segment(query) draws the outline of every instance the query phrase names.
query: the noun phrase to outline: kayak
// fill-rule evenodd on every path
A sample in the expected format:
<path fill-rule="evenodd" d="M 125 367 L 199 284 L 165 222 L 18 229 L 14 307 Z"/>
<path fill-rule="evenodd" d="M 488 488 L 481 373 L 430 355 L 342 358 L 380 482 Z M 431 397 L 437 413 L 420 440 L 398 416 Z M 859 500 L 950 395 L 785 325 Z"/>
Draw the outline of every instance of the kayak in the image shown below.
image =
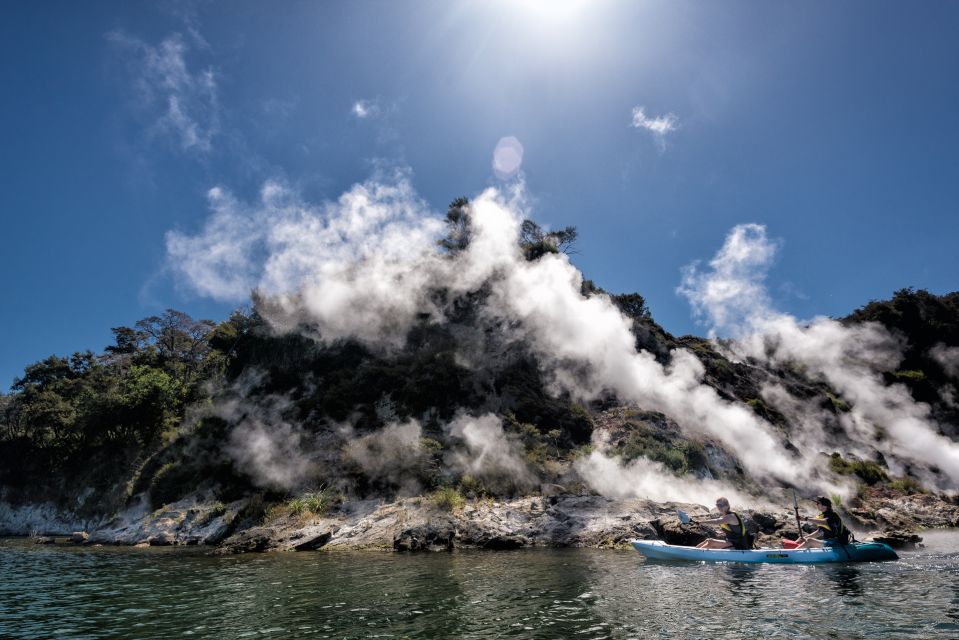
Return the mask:
<path fill-rule="evenodd" d="M 692 547 L 669 545 L 662 541 L 642 540 L 634 540 L 631 545 L 649 559 L 718 562 L 765 563 L 788 564 L 812 564 L 898 560 L 898 556 L 894 550 L 886 544 L 874 542 L 856 543 L 842 546 L 813 549 L 758 549 L 746 550 L 724 549 L 700 549 Z"/>

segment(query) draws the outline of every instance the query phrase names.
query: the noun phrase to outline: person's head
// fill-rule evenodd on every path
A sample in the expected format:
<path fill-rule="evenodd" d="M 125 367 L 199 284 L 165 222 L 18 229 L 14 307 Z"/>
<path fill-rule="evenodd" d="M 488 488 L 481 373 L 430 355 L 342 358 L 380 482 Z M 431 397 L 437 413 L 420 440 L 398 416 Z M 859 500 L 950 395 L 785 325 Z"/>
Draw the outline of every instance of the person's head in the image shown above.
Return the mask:
<path fill-rule="evenodd" d="M 730 505 L 728 500 L 724 497 L 719 497 L 716 502 L 716 506 L 721 514 L 726 514 L 730 509 Z"/>
<path fill-rule="evenodd" d="M 823 512 L 828 511 L 832 509 L 832 504 L 830 499 L 824 496 L 820 496 L 815 499 L 816 503 Z"/>

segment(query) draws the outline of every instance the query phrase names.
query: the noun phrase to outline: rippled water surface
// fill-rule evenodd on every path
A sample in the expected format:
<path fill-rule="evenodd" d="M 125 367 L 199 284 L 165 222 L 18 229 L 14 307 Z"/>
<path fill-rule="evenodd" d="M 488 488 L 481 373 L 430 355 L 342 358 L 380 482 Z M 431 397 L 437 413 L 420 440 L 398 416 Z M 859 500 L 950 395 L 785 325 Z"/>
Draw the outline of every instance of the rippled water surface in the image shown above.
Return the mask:
<path fill-rule="evenodd" d="M 762 638 L 959 637 L 959 536 L 928 536 L 929 546 L 894 563 L 821 566 L 723 565 L 647 562 L 634 551 L 532 550 L 411 555 L 371 552 L 290 553 L 211 558 L 191 550 L 48 547 L 11 539 L 0 541 L 0 638 L 308 637 L 323 638 Z"/>

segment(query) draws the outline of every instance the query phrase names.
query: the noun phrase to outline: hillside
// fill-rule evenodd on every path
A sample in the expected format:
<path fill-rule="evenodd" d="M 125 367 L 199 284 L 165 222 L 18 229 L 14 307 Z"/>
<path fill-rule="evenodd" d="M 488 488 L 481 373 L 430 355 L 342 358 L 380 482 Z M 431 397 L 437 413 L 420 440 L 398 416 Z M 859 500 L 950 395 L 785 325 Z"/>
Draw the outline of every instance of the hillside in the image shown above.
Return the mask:
<path fill-rule="evenodd" d="M 959 293 L 937 296 L 921 290 L 899 290 L 890 300 L 872 302 L 830 326 L 882 334 L 884 357 L 845 358 L 856 385 L 811 361 L 746 352 L 735 344 L 670 334 L 655 322 L 640 294 L 609 295 L 587 280 L 578 282 L 577 300 L 618 310 L 636 343 L 632 357 L 674 385 L 678 375 L 691 405 L 654 387 L 634 395 L 596 381 L 594 363 L 555 353 L 519 322 L 488 311 L 498 295 L 496 282 L 487 280 L 467 291 L 433 288 L 430 305 L 389 341 L 327 337 L 299 302 L 255 294 L 251 306 L 216 324 L 172 310 L 114 330 L 115 341 L 102 352 L 50 357 L 27 367 L 0 402 L 0 492 L 11 532 L 45 528 L 49 522 L 119 523 L 133 513 L 159 513 L 186 500 L 205 504 L 208 519 L 230 512 L 229 534 L 275 519 L 346 512 L 371 499 L 380 503 L 425 496 L 441 511 L 459 512 L 464 504 L 529 496 L 572 495 L 705 502 L 718 490 L 763 505 L 788 487 L 807 494 L 832 489 L 847 508 L 878 527 L 869 502 L 941 493 L 946 505 L 951 469 L 918 450 L 899 451 L 906 428 L 954 443 L 959 423 Z M 804 471 L 802 477 L 765 472 L 752 442 L 697 423 L 682 407 L 699 407 L 707 424 L 714 416 L 701 405 L 729 414 L 727 424 L 749 423 L 772 442 L 774 453 Z M 561 251 L 576 239 L 574 228 L 548 234 L 528 220 L 521 236 L 522 259 L 532 265 L 568 264 Z M 462 200 L 451 205 L 445 251 L 453 256 L 469 247 Z M 861 390 L 867 382 L 890 392 L 880 415 Z M 22 510 L 40 505 L 47 515 L 31 519 Z"/>

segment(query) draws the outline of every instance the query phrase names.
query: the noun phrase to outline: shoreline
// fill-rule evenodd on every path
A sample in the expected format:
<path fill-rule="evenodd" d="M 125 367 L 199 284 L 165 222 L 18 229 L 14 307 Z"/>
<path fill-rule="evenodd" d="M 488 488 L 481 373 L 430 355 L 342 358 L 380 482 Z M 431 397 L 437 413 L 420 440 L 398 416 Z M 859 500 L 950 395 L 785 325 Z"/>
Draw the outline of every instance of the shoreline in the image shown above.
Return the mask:
<path fill-rule="evenodd" d="M 282 515 L 258 519 L 249 517 L 247 499 L 226 504 L 196 495 L 152 512 L 137 506 L 111 518 L 79 518 L 46 504 L 15 507 L 0 501 L 0 537 L 32 537 L 40 544 L 91 546 L 160 547 L 195 547 L 213 555 L 275 551 L 358 550 L 409 552 L 469 549 L 506 550 L 524 548 L 627 548 L 631 539 L 661 539 L 673 544 L 692 545 L 715 532 L 694 523 L 683 525 L 675 514 L 680 508 L 696 518 L 709 513 L 703 505 L 635 499 L 615 499 L 594 495 L 561 495 L 544 498 L 539 496 L 503 500 L 477 499 L 452 510 L 442 510 L 425 498 L 406 498 L 390 502 L 375 499 L 347 501 L 326 515 Z M 877 539 L 903 550 L 922 542 L 919 532 L 959 528 L 959 505 L 928 493 L 903 496 L 874 496 L 839 511 L 858 539 Z M 783 537 L 796 537 L 795 515 L 789 509 L 745 511 L 739 510 L 755 534 L 757 546 L 778 547 Z"/>

